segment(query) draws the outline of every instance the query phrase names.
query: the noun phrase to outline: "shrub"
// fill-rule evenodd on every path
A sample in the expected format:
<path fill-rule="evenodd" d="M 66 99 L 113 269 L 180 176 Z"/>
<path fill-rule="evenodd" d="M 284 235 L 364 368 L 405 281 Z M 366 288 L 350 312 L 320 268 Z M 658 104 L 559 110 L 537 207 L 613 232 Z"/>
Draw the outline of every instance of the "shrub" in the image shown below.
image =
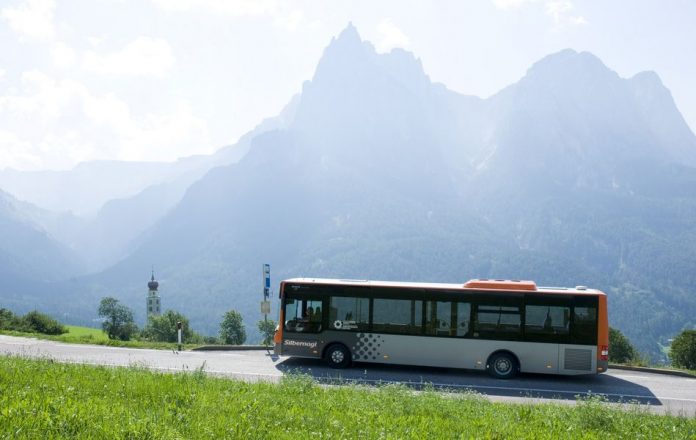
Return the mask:
<path fill-rule="evenodd" d="M 48 315 L 35 311 L 30 312 L 23 316 L 17 316 L 9 310 L 4 308 L 0 310 L 0 330 L 10 330 L 31 333 L 39 333 L 53 335 L 63 334 L 68 332 L 67 328 Z"/>
<path fill-rule="evenodd" d="M 675 366 L 693 370 L 696 370 L 696 330 L 683 330 L 672 342 L 670 350 L 670 357 Z"/>
<path fill-rule="evenodd" d="M 276 322 L 273 320 L 260 320 L 257 322 L 257 326 L 263 338 L 262 343 L 264 345 L 271 345 L 275 331 L 276 326 Z"/>
<path fill-rule="evenodd" d="M 56 320 L 45 314 L 35 311 L 33 311 L 28 313 L 22 318 L 31 331 L 44 334 L 55 335 L 63 334 L 69 332 L 66 328 Z"/>
<path fill-rule="evenodd" d="M 4 308 L 0 308 L 0 330 L 7 330 L 12 329 L 14 320 L 16 319 L 15 315 L 9 310 Z"/>
<path fill-rule="evenodd" d="M 168 310 L 160 316 L 149 316 L 147 326 L 143 329 L 142 336 L 150 341 L 169 342 L 177 342 L 178 337 L 177 332 L 177 323 L 182 322 L 182 341 L 200 343 L 200 340 L 194 340 L 194 334 L 189 325 L 189 320 L 182 314 L 173 310 Z M 195 339 L 201 339 L 197 334 Z"/>

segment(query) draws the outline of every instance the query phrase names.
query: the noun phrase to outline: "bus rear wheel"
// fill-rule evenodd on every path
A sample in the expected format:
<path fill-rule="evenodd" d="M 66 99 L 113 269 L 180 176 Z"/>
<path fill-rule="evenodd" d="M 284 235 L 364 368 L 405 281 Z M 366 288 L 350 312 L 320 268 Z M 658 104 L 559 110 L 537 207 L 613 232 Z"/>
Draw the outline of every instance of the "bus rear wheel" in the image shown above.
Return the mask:
<path fill-rule="evenodd" d="M 498 353 L 491 356 L 488 363 L 487 368 L 490 375 L 496 378 L 503 379 L 510 379 L 515 377 L 519 370 L 519 366 L 517 360 L 512 354 L 504 352 Z"/>
<path fill-rule="evenodd" d="M 325 355 L 325 359 L 329 367 L 333 368 L 340 369 L 348 367 L 351 363 L 351 354 L 347 347 L 342 344 L 333 344 L 326 349 Z"/>

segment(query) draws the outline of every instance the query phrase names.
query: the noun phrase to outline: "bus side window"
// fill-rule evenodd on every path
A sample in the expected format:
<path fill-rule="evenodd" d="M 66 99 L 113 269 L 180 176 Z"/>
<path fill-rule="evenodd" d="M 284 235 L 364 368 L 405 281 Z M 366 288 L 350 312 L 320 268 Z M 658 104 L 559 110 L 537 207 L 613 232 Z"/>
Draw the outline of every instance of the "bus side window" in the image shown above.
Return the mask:
<path fill-rule="evenodd" d="M 466 336 L 469 332 L 470 326 L 471 304 L 469 303 L 458 302 L 456 305 L 456 336 Z"/>

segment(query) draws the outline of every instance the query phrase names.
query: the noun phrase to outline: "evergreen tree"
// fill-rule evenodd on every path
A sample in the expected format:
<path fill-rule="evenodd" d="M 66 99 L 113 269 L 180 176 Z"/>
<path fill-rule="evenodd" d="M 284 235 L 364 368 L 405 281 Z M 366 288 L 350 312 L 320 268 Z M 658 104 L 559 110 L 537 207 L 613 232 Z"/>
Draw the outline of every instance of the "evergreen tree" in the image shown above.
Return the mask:
<path fill-rule="evenodd" d="M 220 325 L 220 338 L 225 344 L 240 345 L 246 341 L 246 332 L 243 323 L 242 316 L 237 310 L 230 310 L 226 312 Z"/>

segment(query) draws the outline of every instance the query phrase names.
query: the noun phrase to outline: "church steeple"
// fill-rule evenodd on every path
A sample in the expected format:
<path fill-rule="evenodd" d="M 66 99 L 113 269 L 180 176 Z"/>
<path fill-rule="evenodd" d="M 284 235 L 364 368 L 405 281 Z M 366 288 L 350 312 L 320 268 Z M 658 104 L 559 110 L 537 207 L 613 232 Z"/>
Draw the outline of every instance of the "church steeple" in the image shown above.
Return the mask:
<path fill-rule="evenodd" d="M 154 273 L 154 267 L 152 270 L 151 279 L 148 283 L 148 288 L 149 290 L 147 298 L 147 316 L 159 316 L 161 313 L 161 300 L 158 291 L 159 283 L 155 280 Z"/>

